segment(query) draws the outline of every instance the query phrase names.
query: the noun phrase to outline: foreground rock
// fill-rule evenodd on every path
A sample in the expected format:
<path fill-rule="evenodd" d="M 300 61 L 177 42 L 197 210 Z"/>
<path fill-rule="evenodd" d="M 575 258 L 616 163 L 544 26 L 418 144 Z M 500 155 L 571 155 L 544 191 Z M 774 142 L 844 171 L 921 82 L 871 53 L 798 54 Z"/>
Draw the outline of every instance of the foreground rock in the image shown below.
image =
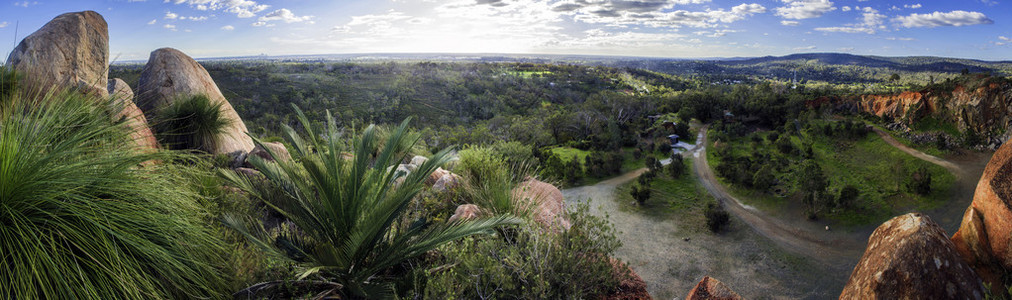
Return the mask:
<path fill-rule="evenodd" d="M 108 82 L 109 48 L 108 25 L 101 15 L 93 11 L 84 11 L 59 15 L 35 32 L 23 39 L 7 58 L 6 64 L 13 67 L 24 75 L 29 88 L 45 91 L 53 85 L 66 88 L 80 88 L 85 92 L 104 97 L 108 96 L 107 86 Z M 37 83 L 41 86 L 32 86 Z"/>
<path fill-rule="evenodd" d="M 448 219 L 448 222 L 453 222 L 459 220 L 464 221 L 471 220 L 477 218 L 481 211 L 479 207 L 473 204 L 464 204 L 458 206 L 455 211 L 453 215 Z"/>
<path fill-rule="evenodd" d="M 249 131 L 242 120 L 222 94 L 206 70 L 192 58 L 175 49 L 167 48 L 162 48 L 152 52 L 148 61 L 143 69 L 139 79 L 137 94 L 137 105 L 150 117 L 159 109 L 177 100 L 198 95 L 206 95 L 214 104 L 221 104 L 222 113 L 230 122 L 222 134 L 222 138 L 212 153 L 217 154 L 225 154 L 239 151 L 248 152 L 254 149 L 254 144 L 251 138 L 245 134 Z"/>
<path fill-rule="evenodd" d="M 952 238 L 958 252 L 976 270 L 978 274 L 996 290 L 1010 283 L 1001 281 L 1003 277 L 1007 278 L 1011 275 L 1004 270 L 1012 270 L 1012 145 L 1004 144 L 994 155 L 986 167 L 978 184 L 971 205 L 965 213 L 960 228 Z"/>
<path fill-rule="evenodd" d="M 528 204 L 532 206 L 534 220 L 543 225 L 551 227 L 560 226 L 566 229 L 570 228 L 570 222 L 564 217 L 565 207 L 565 203 L 562 192 L 556 187 L 552 185 L 533 178 L 528 178 L 517 186 L 513 191 L 513 195 L 522 204 Z"/>
<path fill-rule="evenodd" d="M 686 297 L 686 300 L 741 300 L 743 298 L 718 280 L 705 275 L 704 278 L 690 291 Z"/>
<path fill-rule="evenodd" d="M 928 217 L 916 213 L 912 213 L 893 218 L 879 226 L 872 234 L 869 240 L 867 249 L 851 275 L 839 299 L 982 299 L 984 292 L 979 278 L 970 267 L 958 254 L 943 230 Z"/>
<path fill-rule="evenodd" d="M 123 120 L 124 123 L 131 131 L 130 135 L 135 148 L 151 150 L 158 148 L 158 143 L 149 126 L 147 119 L 139 108 L 133 103 L 134 94 L 129 85 L 119 78 L 110 81 L 108 87 L 108 92 L 111 97 L 111 105 L 114 110 L 119 112 L 113 115 L 114 121 Z"/>
<path fill-rule="evenodd" d="M 647 293 L 645 281 L 626 264 L 614 258 L 609 258 L 609 261 L 612 266 L 612 274 L 617 278 L 621 278 L 618 288 L 604 298 L 611 300 L 648 300 L 653 298 Z"/>
<path fill-rule="evenodd" d="M 260 144 L 256 145 L 254 149 L 249 153 L 249 156 L 257 156 L 263 159 L 270 161 L 274 161 L 270 154 L 272 151 L 276 157 L 277 156 L 279 160 L 284 161 L 291 161 L 291 156 L 284 144 L 277 142 L 267 142 Z M 268 153 L 268 148 L 270 151 Z"/>

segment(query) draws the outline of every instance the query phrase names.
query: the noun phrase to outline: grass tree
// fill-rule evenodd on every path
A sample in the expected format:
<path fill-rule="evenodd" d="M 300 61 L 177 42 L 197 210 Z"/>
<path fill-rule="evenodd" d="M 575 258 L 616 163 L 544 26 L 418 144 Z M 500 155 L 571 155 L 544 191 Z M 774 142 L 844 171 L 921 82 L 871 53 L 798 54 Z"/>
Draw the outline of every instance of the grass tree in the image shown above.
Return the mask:
<path fill-rule="evenodd" d="M 503 216 L 478 220 L 433 224 L 424 220 L 411 220 L 405 213 L 410 202 L 423 187 L 423 182 L 431 172 L 448 161 L 449 149 L 441 151 L 408 175 L 398 172 L 396 166 L 419 138 L 408 133 L 406 120 L 394 131 L 380 149 L 376 129 L 370 125 L 360 136 L 353 139 L 351 149 L 346 149 L 344 141 L 329 112 L 325 131 L 319 136 L 300 109 L 295 109 L 306 133 L 303 137 L 290 127 L 284 126 L 286 138 L 293 148 L 293 160 L 270 162 L 253 158 L 252 164 L 263 173 L 268 183 L 284 192 L 265 195 L 255 180 L 227 171 L 221 172 L 224 177 L 240 188 L 251 193 L 294 225 L 291 234 L 272 234 L 251 217 L 226 216 L 225 223 L 247 236 L 251 242 L 276 255 L 299 264 L 303 270 L 297 279 L 325 283 L 331 291 L 350 297 L 383 297 L 393 291 L 385 271 L 450 241 L 471 235 L 491 232 L 495 227 L 513 221 Z M 341 154 L 347 150 L 355 156 L 349 159 Z"/>
<path fill-rule="evenodd" d="M 212 102 L 206 95 L 196 95 L 183 98 L 168 104 L 157 111 L 153 125 L 161 144 L 166 145 L 171 149 L 180 150 L 197 150 L 212 153 L 220 141 L 221 136 L 232 121 L 224 116 L 222 109 L 222 104 Z"/>
<path fill-rule="evenodd" d="M 195 190 L 187 187 L 180 171 L 168 163 L 138 167 L 143 162 L 155 159 L 165 162 L 172 160 L 172 153 L 139 153 L 129 148 L 129 128 L 111 122 L 107 108 L 94 98 L 71 92 L 54 92 L 38 95 L 14 90 L 7 90 L 0 99 L 0 265 L 0 298 L 15 299 L 130 299 L 218 297 L 225 286 L 220 270 L 224 263 L 224 248 L 207 224 Z"/>

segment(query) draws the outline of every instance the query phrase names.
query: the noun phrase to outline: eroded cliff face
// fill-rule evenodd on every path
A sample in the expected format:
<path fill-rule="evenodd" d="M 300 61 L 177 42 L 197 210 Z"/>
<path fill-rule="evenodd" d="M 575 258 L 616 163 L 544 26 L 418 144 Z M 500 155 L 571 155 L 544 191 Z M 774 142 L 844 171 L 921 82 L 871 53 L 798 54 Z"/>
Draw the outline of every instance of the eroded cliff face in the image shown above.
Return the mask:
<path fill-rule="evenodd" d="M 930 87 L 920 91 L 908 91 L 892 95 L 864 95 L 844 102 L 855 103 L 858 110 L 882 117 L 888 117 L 911 125 L 926 117 L 930 117 L 953 124 L 962 133 L 973 133 L 987 140 L 1007 141 L 1012 128 L 1012 83 L 1009 79 L 980 75 L 956 80 L 949 88 L 940 86 Z"/>

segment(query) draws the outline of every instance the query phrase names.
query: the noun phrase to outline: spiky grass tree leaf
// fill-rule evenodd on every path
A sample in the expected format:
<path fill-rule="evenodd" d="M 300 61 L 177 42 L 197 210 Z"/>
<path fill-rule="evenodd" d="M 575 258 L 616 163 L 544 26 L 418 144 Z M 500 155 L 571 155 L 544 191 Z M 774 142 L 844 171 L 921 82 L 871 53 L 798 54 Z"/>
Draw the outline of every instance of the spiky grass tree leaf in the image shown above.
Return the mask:
<path fill-rule="evenodd" d="M 470 235 L 488 233 L 495 227 L 516 221 L 505 216 L 466 222 L 412 226 L 405 213 L 410 202 L 419 192 L 429 174 L 449 160 L 450 149 L 442 150 L 407 176 L 397 172 L 396 167 L 419 138 L 409 133 L 407 119 L 379 146 L 379 134 L 374 126 L 370 126 L 351 141 L 353 158 L 344 158 L 344 139 L 328 111 L 326 131 L 319 134 L 314 132 L 304 114 L 296 107 L 297 116 L 305 130 L 305 137 L 300 136 L 290 127 L 285 127 L 287 138 L 295 150 L 290 161 L 276 160 L 272 162 L 256 159 L 250 161 L 276 187 L 287 192 L 283 196 L 267 195 L 248 181 L 233 173 L 223 172 L 224 178 L 262 200 L 287 218 L 308 241 L 301 250 L 307 255 L 302 276 L 318 274 L 342 284 L 347 294 L 359 297 L 382 297 L 392 291 L 392 286 L 385 283 L 380 274 L 389 268 L 448 242 Z M 277 243 L 264 232 L 249 232 L 263 227 L 243 225 L 241 219 L 233 218 L 225 221 L 230 226 L 243 233 L 258 245 L 270 245 L 277 251 Z M 402 180 L 396 187 L 394 182 Z M 262 143 L 254 137 L 255 143 Z"/>
<path fill-rule="evenodd" d="M 16 93 L 6 96 L 0 109 L 0 266 L 0 299 L 131 299 L 217 297 L 224 286 L 219 270 L 223 263 L 223 245 L 201 221 L 206 216 L 196 200 L 199 195 L 185 184 L 179 169 L 168 163 L 139 168 L 140 163 L 152 160 L 170 161 L 176 158 L 172 153 L 138 153 L 127 144 L 129 128 L 111 123 L 108 108 L 96 99 L 74 93 L 50 93 L 30 97 Z"/>

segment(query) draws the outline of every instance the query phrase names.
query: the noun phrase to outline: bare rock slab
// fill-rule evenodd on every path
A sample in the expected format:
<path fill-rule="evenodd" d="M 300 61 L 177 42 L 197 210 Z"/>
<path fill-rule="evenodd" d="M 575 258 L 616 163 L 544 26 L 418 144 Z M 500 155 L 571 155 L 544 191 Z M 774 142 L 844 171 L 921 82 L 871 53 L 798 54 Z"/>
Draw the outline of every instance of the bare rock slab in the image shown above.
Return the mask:
<path fill-rule="evenodd" d="M 912 213 L 896 217 L 880 225 L 871 235 L 865 253 L 853 271 L 839 299 L 982 299 L 985 293 L 979 277 L 959 255 L 943 229 L 928 217 L 917 213 Z"/>

